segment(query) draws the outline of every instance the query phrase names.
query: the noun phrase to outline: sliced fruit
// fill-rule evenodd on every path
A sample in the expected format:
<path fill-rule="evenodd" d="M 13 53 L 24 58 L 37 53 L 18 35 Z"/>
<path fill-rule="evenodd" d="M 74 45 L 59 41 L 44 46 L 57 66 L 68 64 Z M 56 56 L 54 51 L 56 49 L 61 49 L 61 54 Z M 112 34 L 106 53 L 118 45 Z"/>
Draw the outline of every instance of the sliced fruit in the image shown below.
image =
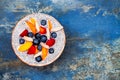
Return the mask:
<path fill-rule="evenodd" d="M 41 56 L 42 55 L 42 51 L 39 52 L 34 55 L 34 58 L 38 57 L 36 56 Z"/>
<path fill-rule="evenodd" d="M 28 32 L 28 30 L 26 29 L 19 35 L 22 37 L 27 36 Z"/>
<path fill-rule="evenodd" d="M 45 48 L 49 49 L 49 46 L 42 42 L 41 41 L 40 45 Z"/>
<path fill-rule="evenodd" d="M 52 28 L 51 31 L 52 32 L 56 32 L 61 30 L 62 29 L 64 28 L 62 27 L 54 27 L 56 28 Z"/>
<path fill-rule="evenodd" d="M 45 28 L 41 26 L 40 27 L 40 34 L 46 34 L 46 28 Z"/>
<path fill-rule="evenodd" d="M 18 47 L 18 50 L 22 52 L 26 51 L 27 50 L 31 47 L 33 43 L 28 41 L 26 41 L 26 42 Z"/>
<path fill-rule="evenodd" d="M 47 34 L 46 32 L 47 39 L 50 39 L 50 32 L 48 28 L 46 28 Z"/>
<path fill-rule="evenodd" d="M 38 27 L 40 27 L 37 21 L 36 20 L 36 24 L 35 22 L 37 32 L 41 31 L 40 30 L 40 28 Z"/>
<path fill-rule="evenodd" d="M 27 54 L 35 54 L 36 52 L 36 48 L 33 44 L 28 50 Z"/>
<path fill-rule="evenodd" d="M 55 44 L 55 39 L 51 38 L 49 38 L 51 39 L 47 41 L 46 44 L 51 47 L 52 46 Z"/>
<path fill-rule="evenodd" d="M 24 36 L 23 39 L 27 41 L 32 41 L 34 40 L 30 37 Z"/>
<path fill-rule="evenodd" d="M 30 18 L 30 22 L 34 25 L 36 25 L 36 20 L 34 18 Z"/>
<path fill-rule="evenodd" d="M 36 53 L 35 51 L 36 55 L 39 51 L 36 46 Z"/>
<path fill-rule="evenodd" d="M 52 26 L 52 24 L 50 20 L 48 20 L 48 27 L 51 32 Z"/>
<path fill-rule="evenodd" d="M 26 21 L 26 23 L 34 34 L 36 33 L 36 29 L 35 25 L 28 21 Z"/>
<path fill-rule="evenodd" d="M 47 57 L 48 53 L 48 49 L 43 47 L 42 50 L 42 55 L 41 56 L 43 60 Z"/>

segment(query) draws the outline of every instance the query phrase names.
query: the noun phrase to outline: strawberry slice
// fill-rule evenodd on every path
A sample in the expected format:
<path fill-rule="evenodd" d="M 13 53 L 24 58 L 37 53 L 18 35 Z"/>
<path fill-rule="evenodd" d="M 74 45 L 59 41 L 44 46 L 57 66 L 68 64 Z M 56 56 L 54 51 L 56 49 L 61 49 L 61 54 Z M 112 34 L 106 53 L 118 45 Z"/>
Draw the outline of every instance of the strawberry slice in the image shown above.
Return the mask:
<path fill-rule="evenodd" d="M 51 38 L 45 43 L 50 47 L 53 46 L 55 43 L 55 39 Z"/>
<path fill-rule="evenodd" d="M 19 35 L 22 37 L 27 36 L 28 32 L 28 30 L 26 29 Z"/>
<path fill-rule="evenodd" d="M 36 48 L 33 44 L 29 49 L 27 53 L 28 54 L 35 54 L 36 52 Z"/>
<path fill-rule="evenodd" d="M 46 34 L 47 31 L 45 30 L 47 29 L 41 26 L 40 27 L 40 34 Z"/>

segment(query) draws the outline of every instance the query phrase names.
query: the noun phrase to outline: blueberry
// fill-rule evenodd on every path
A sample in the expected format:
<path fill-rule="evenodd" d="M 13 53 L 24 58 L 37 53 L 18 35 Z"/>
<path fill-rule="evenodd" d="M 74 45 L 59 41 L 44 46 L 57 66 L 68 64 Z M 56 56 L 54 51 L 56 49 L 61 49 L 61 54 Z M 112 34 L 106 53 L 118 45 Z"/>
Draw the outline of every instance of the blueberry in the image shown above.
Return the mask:
<path fill-rule="evenodd" d="M 49 51 L 50 54 L 54 53 L 54 49 L 52 48 L 50 48 Z"/>
<path fill-rule="evenodd" d="M 42 61 L 42 57 L 40 56 L 38 56 L 34 59 L 38 62 Z"/>
<path fill-rule="evenodd" d="M 41 25 L 45 26 L 47 22 L 45 21 L 47 20 L 41 20 Z"/>
<path fill-rule="evenodd" d="M 40 39 L 41 35 L 38 33 L 36 33 L 35 36 L 36 39 Z"/>
<path fill-rule="evenodd" d="M 39 45 L 40 44 L 40 40 L 36 39 L 33 39 L 33 44 L 35 45 Z"/>
<path fill-rule="evenodd" d="M 29 37 L 33 37 L 35 35 L 31 32 L 29 32 L 27 36 Z"/>
<path fill-rule="evenodd" d="M 37 48 L 40 52 L 42 50 L 42 46 L 40 45 L 39 44 Z"/>
<path fill-rule="evenodd" d="M 45 42 L 44 43 L 47 41 L 47 37 L 45 35 L 41 35 L 41 42 Z"/>
<path fill-rule="evenodd" d="M 52 32 L 51 35 L 52 38 L 56 38 L 57 37 L 57 33 L 56 32 Z"/>
<path fill-rule="evenodd" d="M 21 38 L 20 40 L 19 38 L 19 43 L 22 44 L 26 41 L 25 40 Z"/>

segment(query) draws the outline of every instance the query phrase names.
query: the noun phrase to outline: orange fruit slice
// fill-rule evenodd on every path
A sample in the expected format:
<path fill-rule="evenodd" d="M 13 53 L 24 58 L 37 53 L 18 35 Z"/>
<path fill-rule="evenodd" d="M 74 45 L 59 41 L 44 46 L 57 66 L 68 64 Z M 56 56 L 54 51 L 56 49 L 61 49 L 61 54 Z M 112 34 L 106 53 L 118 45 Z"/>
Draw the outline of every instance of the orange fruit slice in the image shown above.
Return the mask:
<path fill-rule="evenodd" d="M 41 56 L 43 60 L 47 57 L 48 53 L 48 49 L 43 47 L 42 48 L 42 55 Z"/>
<path fill-rule="evenodd" d="M 26 42 L 18 47 L 18 50 L 21 52 L 27 51 L 32 45 L 34 43 L 27 41 Z"/>
<path fill-rule="evenodd" d="M 36 20 L 34 18 L 30 18 L 30 22 L 34 25 L 36 25 Z"/>
<path fill-rule="evenodd" d="M 48 27 L 51 32 L 52 26 L 52 24 L 50 20 L 48 20 Z"/>
<path fill-rule="evenodd" d="M 40 27 L 40 34 L 46 34 L 47 31 L 45 30 L 47 29 L 41 26 Z"/>
<path fill-rule="evenodd" d="M 35 25 L 30 22 L 31 21 L 26 21 L 26 23 L 34 34 L 36 33 L 36 29 Z"/>

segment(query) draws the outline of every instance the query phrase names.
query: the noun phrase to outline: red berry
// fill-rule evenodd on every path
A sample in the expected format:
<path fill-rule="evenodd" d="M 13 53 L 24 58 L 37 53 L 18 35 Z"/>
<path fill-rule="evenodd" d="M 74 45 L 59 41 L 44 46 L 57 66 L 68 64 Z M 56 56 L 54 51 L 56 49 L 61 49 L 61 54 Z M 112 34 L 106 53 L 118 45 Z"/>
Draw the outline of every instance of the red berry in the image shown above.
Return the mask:
<path fill-rule="evenodd" d="M 46 28 L 40 26 L 40 34 L 46 34 Z"/>
<path fill-rule="evenodd" d="M 51 39 L 47 41 L 46 44 L 51 47 L 52 46 L 55 44 L 55 39 L 51 38 L 49 38 Z"/>
<path fill-rule="evenodd" d="M 28 30 L 26 29 L 19 35 L 22 37 L 27 36 L 28 32 Z"/>
<path fill-rule="evenodd" d="M 28 54 L 35 54 L 36 52 L 36 48 L 33 44 L 29 49 L 27 53 Z"/>

